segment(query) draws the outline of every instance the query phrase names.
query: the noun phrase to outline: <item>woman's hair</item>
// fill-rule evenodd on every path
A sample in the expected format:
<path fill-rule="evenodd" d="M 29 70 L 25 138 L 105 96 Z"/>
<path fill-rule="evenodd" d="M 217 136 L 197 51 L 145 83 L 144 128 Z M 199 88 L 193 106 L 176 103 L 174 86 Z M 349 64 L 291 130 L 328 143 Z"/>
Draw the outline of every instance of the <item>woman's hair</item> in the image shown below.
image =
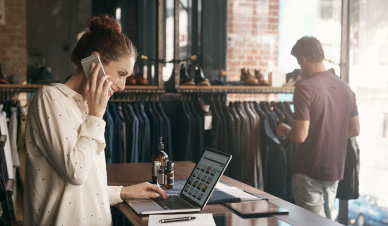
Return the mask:
<path fill-rule="evenodd" d="M 317 38 L 310 36 L 305 36 L 300 39 L 297 42 L 294 46 L 291 51 L 291 54 L 297 58 L 298 59 L 302 56 L 304 56 L 308 61 L 316 63 L 321 62 L 324 58 L 324 52 L 321 43 Z"/>
<path fill-rule="evenodd" d="M 98 16 L 94 16 L 88 20 L 88 29 L 89 31 L 82 35 L 72 52 L 71 57 L 71 61 L 77 68 L 81 68 L 81 60 L 86 57 L 90 56 L 91 53 L 96 51 L 96 52 L 100 53 L 100 57 L 103 64 L 107 64 L 112 61 L 116 61 L 123 57 L 127 56 L 131 56 L 136 59 L 138 54 L 136 49 L 134 45 L 130 39 L 125 35 L 121 31 L 121 26 L 117 20 L 107 15 L 102 15 Z"/>

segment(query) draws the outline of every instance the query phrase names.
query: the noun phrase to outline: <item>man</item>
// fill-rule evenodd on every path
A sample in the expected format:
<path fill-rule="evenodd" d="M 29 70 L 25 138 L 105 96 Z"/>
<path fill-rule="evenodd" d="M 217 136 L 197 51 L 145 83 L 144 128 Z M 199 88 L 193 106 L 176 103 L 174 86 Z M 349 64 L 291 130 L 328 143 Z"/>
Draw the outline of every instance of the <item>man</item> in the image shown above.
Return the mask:
<path fill-rule="evenodd" d="M 314 37 L 305 36 L 298 40 L 290 53 L 296 57 L 306 79 L 297 85 L 294 92 L 294 121 L 292 127 L 282 123 L 278 127 L 277 132 L 279 136 L 285 137 L 294 142 L 300 143 L 294 161 L 293 191 L 296 204 L 315 213 L 331 219 L 330 211 L 335 200 L 338 183 L 343 177 L 346 153 L 347 137 L 359 136 L 359 117 L 354 93 L 346 83 L 325 69 L 323 62 L 324 54 L 320 41 Z"/>

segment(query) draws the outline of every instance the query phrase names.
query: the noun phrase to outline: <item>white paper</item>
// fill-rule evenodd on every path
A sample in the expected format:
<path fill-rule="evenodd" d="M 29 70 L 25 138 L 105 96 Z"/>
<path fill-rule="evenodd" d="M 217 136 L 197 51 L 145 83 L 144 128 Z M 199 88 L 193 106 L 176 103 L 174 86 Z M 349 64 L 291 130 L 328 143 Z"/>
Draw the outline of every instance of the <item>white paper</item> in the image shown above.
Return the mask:
<path fill-rule="evenodd" d="M 172 214 L 154 215 L 149 215 L 149 219 L 148 224 L 150 226 L 158 225 L 159 226 L 197 226 L 199 225 L 214 226 L 216 225 L 212 214 L 211 213 L 207 213 L 205 214 L 176 214 L 170 215 Z M 166 223 L 160 223 L 159 221 L 163 219 L 178 218 L 180 217 L 195 217 L 195 219 L 193 220 L 176 222 Z"/>
<path fill-rule="evenodd" d="M 241 201 L 250 201 L 259 200 L 262 198 L 257 197 L 246 192 L 239 188 L 233 186 L 229 186 L 225 184 L 218 182 L 215 188 L 228 194 L 241 199 Z"/>
<path fill-rule="evenodd" d="M 281 87 L 286 81 L 286 74 L 284 72 L 272 71 L 274 72 L 270 72 L 268 76 L 268 80 L 271 86 L 274 87 Z"/>

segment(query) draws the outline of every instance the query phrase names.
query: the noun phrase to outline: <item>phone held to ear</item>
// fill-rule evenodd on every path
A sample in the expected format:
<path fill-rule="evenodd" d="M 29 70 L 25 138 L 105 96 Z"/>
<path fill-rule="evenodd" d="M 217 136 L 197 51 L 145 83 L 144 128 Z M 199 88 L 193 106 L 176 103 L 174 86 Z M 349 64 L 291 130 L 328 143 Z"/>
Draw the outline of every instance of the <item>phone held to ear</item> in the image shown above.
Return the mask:
<path fill-rule="evenodd" d="M 90 72 L 90 70 L 92 63 L 98 64 L 98 62 L 101 66 L 99 71 L 97 77 L 101 77 L 101 76 L 105 75 L 105 72 L 102 64 L 98 55 L 96 54 L 94 54 L 81 60 L 81 62 L 84 72 L 86 76 L 87 79 Z M 109 87 L 109 92 L 113 92 L 110 86 Z M 108 82 L 107 78 L 105 81 Z"/>
<path fill-rule="evenodd" d="M 98 64 L 98 62 L 101 66 L 101 67 L 98 73 L 98 77 L 103 76 L 105 73 L 104 69 L 101 63 L 99 56 L 96 54 L 94 54 L 81 60 L 81 63 L 85 74 L 87 79 L 90 72 L 90 70 L 92 63 Z"/>

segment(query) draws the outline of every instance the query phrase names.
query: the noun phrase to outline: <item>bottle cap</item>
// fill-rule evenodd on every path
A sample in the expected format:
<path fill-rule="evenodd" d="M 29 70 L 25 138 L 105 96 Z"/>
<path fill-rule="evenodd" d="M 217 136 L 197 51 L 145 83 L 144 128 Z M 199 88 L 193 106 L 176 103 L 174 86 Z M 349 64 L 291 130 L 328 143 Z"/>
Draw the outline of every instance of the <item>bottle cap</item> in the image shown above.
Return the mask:
<path fill-rule="evenodd" d="M 158 148 L 159 150 L 163 150 L 164 149 L 164 145 L 163 142 L 162 137 L 159 137 L 159 141 Z"/>

